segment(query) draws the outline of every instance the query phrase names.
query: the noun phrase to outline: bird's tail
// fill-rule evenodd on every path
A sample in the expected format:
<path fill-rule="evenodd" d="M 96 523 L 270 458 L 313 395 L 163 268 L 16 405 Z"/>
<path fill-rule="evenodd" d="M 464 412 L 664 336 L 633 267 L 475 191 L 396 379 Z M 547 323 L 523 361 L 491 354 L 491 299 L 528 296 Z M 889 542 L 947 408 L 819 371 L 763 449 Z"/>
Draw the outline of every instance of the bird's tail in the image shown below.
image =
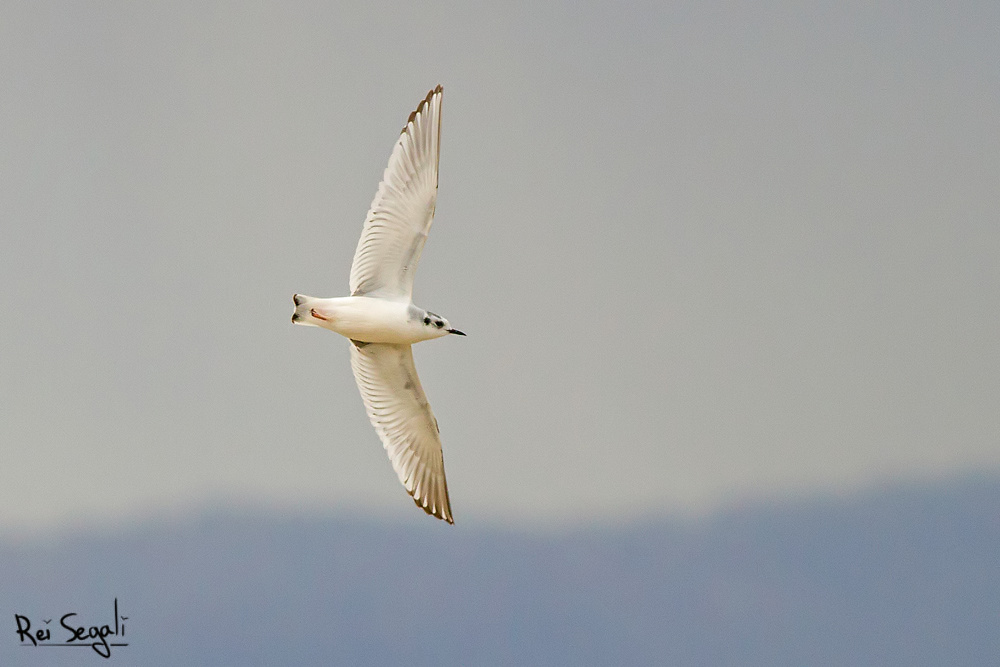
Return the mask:
<path fill-rule="evenodd" d="M 298 294 L 294 294 L 293 299 L 295 307 L 291 320 L 294 323 L 306 325 L 317 325 L 313 320 L 311 311 L 312 307 L 312 303 L 316 298 Z"/>

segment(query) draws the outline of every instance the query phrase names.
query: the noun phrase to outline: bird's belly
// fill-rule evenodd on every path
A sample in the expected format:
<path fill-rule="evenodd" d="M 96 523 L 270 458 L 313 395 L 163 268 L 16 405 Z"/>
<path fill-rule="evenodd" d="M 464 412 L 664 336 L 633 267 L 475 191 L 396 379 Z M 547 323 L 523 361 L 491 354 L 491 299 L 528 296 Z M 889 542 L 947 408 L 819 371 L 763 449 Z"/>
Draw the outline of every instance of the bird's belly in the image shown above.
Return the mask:
<path fill-rule="evenodd" d="M 398 323 L 381 323 L 368 320 L 363 321 L 357 320 L 345 319 L 337 322 L 335 326 L 328 327 L 334 331 L 353 340 L 372 343 L 382 343 L 405 344 L 417 342 L 422 339 L 415 335 L 411 327 L 398 325 Z"/>
<path fill-rule="evenodd" d="M 353 340 L 374 343 L 408 344 L 424 340 L 422 328 L 408 318 L 407 304 L 364 297 L 349 297 L 341 299 L 332 299 L 321 306 L 317 306 L 315 314 L 323 321 L 320 325 Z"/>

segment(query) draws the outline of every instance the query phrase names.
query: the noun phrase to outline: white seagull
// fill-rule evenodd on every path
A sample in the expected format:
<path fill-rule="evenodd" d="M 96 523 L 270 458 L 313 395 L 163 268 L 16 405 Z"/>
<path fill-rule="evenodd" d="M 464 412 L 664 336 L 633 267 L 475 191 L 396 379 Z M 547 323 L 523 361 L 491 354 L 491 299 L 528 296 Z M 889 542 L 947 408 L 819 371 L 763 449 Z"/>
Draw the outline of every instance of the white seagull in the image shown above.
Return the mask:
<path fill-rule="evenodd" d="M 433 219 L 437 195 L 442 88 L 439 84 L 412 112 L 396 143 L 368 213 L 354 257 L 349 282 L 351 297 L 317 298 L 296 294 L 292 323 L 323 327 L 351 339 L 352 368 L 368 415 L 387 452 L 396 474 L 417 505 L 427 513 L 453 524 L 446 482 L 438 425 L 416 374 L 411 344 L 451 334 L 465 335 L 442 317 L 412 304 L 412 290 L 415 271 Z"/>

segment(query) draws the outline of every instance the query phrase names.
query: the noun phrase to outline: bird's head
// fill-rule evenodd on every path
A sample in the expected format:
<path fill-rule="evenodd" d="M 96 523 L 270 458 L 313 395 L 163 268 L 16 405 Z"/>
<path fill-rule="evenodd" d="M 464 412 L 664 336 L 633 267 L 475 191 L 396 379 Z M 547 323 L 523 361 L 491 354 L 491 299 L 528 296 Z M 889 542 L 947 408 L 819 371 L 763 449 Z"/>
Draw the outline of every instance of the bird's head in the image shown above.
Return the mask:
<path fill-rule="evenodd" d="M 430 311 L 424 311 L 421 321 L 424 328 L 429 329 L 434 332 L 438 336 L 453 334 L 465 336 L 466 334 L 456 329 L 452 328 L 448 320 Z"/>

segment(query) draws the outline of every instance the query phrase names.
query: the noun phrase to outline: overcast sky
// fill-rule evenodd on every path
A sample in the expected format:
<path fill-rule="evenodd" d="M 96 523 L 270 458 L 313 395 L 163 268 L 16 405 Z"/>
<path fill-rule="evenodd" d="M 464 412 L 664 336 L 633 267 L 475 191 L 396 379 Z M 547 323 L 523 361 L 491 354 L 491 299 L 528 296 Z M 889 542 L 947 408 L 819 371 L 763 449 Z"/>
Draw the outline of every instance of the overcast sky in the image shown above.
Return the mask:
<path fill-rule="evenodd" d="M 855 490 L 900 479 L 932 479 L 976 469 L 1000 472 L 1000 6 L 996 3 L 643 3 L 212 3 L 5 2 L 0 15 L 0 526 L 63 525 L 94 517 L 112 520 L 235 502 L 425 520 L 402 490 L 367 419 L 350 370 L 348 342 L 329 332 L 291 326 L 292 293 L 343 296 L 362 223 L 400 126 L 432 86 L 445 86 L 437 217 L 417 275 L 415 301 L 470 334 L 417 345 L 416 362 L 441 428 L 455 520 L 514 523 L 601 520 L 708 509 L 737 499 Z"/>

